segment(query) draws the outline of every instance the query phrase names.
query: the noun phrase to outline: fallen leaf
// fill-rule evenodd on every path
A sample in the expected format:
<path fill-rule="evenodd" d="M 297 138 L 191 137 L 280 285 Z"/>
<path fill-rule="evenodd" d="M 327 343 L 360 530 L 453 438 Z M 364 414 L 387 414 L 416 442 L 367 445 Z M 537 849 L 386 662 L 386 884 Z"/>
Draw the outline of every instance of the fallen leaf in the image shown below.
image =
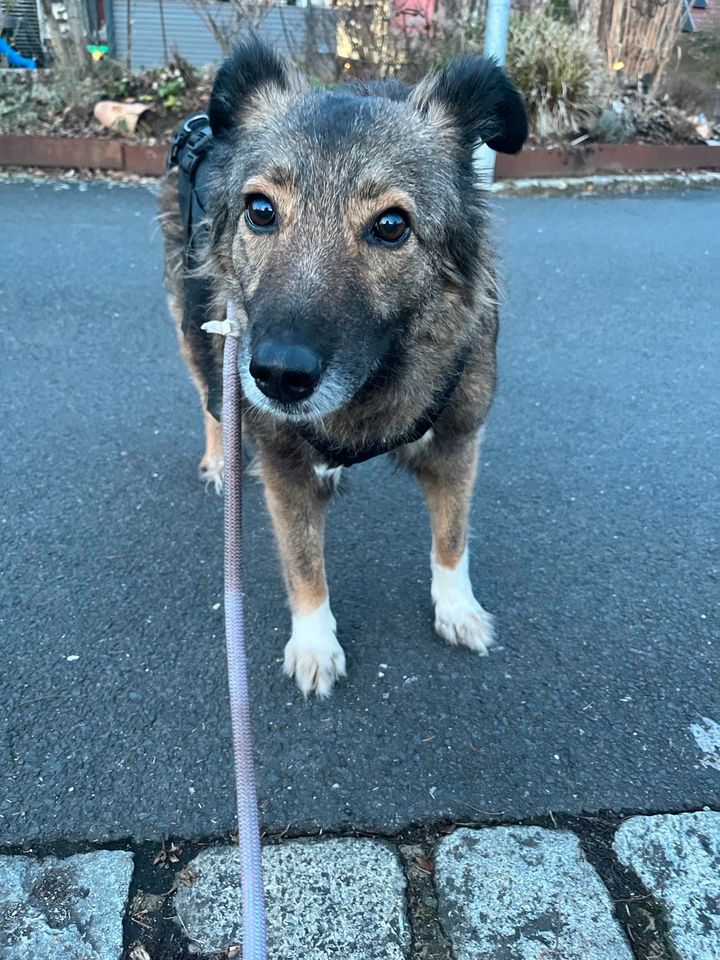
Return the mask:
<path fill-rule="evenodd" d="M 173 842 L 167 848 L 163 842 L 163 847 L 155 857 L 153 861 L 153 866 L 166 866 L 170 863 L 174 864 L 179 862 L 182 854 L 182 846 L 178 845 Z"/>
<path fill-rule="evenodd" d="M 188 865 L 175 876 L 176 884 L 181 884 L 189 886 L 197 879 L 197 873 Z"/>

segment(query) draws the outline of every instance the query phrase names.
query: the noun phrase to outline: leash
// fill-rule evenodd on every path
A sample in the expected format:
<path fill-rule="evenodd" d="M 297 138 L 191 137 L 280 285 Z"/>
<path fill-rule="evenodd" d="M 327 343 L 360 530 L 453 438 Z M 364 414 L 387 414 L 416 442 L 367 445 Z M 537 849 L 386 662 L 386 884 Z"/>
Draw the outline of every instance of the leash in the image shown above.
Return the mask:
<path fill-rule="evenodd" d="M 194 339 L 209 381 L 208 409 L 215 416 L 219 415 L 218 385 L 214 382 L 209 333 L 225 335 L 222 383 L 222 414 L 225 480 L 225 569 L 224 592 L 225 626 L 237 810 L 238 842 L 240 853 L 243 938 L 242 960 L 267 960 L 266 917 L 263 887 L 259 815 L 256 789 L 246 650 L 244 639 L 244 611 L 242 545 L 242 488 L 241 395 L 238 366 L 238 327 L 234 304 L 228 303 L 226 320 L 205 322 L 211 298 L 207 281 L 193 277 L 192 268 L 197 265 L 197 251 L 204 240 L 205 199 L 208 187 L 208 166 L 203 162 L 212 144 L 212 135 L 207 115 L 201 112 L 186 119 L 173 139 L 167 159 L 168 170 L 177 165 L 179 201 L 185 241 L 185 297 L 183 313 L 183 335 Z"/>
<path fill-rule="evenodd" d="M 246 650 L 244 639 L 244 611 L 242 545 L 242 460 L 241 437 L 241 397 L 238 367 L 238 334 L 233 305 L 228 303 L 228 320 L 221 323 L 211 322 L 205 326 L 211 332 L 225 334 L 223 366 L 223 398 L 222 411 L 225 479 L 225 576 L 224 595 L 227 656 L 237 807 L 238 841 L 240 851 L 243 931 L 242 960 L 267 960 L 266 919 L 263 887 L 259 816 L 255 778 Z"/>

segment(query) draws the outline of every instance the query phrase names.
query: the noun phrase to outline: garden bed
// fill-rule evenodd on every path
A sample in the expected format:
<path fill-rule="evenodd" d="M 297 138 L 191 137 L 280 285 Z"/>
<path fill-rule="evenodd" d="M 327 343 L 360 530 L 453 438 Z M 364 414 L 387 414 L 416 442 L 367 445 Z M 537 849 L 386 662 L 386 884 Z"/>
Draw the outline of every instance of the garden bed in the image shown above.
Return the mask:
<path fill-rule="evenodd" d="M 209 99 L 213 75 L 211 70 L 198 71 L 183 62 L 179 61 L 159 70 L 125 74 L 112 62 L 97 64 L 92 72 L 82 77 L 67 75 L 61 70 L 0 70 L 0 134 L 106 139 L 119 140 L 119 133 L 102 126 L 94 116 L 94 106 L 101 100 L 141 104 L 147 107 L 134 134 L 123 139 L 133 143 L 152 144 L 167 142 L 183 117 L 202 108 Z"/>
<path fill-rule="evenodd" d="M 66 74 L 61 70 L 0 70 L 0 134 L 105 139 L 152 145 L 167 142 L 182 119 L 208 103 L 213 77 L 213 68 L 197 70 L 179 59 L 163 68 L 139 73 L 125 73 L 115 61 L 97 63 L 90 72 L 80 77 Z M 683 110 L 666 97 L 646 97 L 635 90 L 606 88 L 602 95 L 570 110 L 560 131 L 548 121 L 548 108 L 536 105 L 537 93 L 533 94 L 535 77 L 526 78 L 521 74 L 518 79 L 525 82 L 525 96 L 533 122 L 529 141 L 532 146 L 571 149 L 580 138 L 595 144 L 623 143 L 644 144 L 703 144 L 704 140 L 697 128 L 692 107 L 688 103 Z M 101 99 L 146 107 L 132 135 L 122 135 L 103 126 L 94 115 L 95 106 Z M 705 130 L 705 137 L 720 137 L 720 119 Z"/>
<path fill-rule="evenodd" d="M 720 141 L 720 120 L 698 122 L 697 95 L 673 100 L 667 95 L 650 97 L 607 77 L 594 52 L 577 48 L 578 37 L 567 26 L 545 18 L 514 21 L 513 71 L 528 104 L 532 128 L 528 145 L 518 157 L 497 157 L 498 178 L 586 176 L 598 173 L 720 169 L 720 148 L 706 144 Z M 209 98 L 214 70 L 195 70 L 181 58 L 160 69 L 128 74 L 118 62 L 104 61 L 87 68 L 79 77 L 58 69 L 50 71 L 0 70 L 0 166 L 116 171 L 149 176 L 162 174 L 168 141 L 184 116 L 203 108 Z M 93 110 L 102 99 L 146 111 L 117 131 L 101 125 Z M 535 47 L 560 32 L 554 59 L 546 65 Z M 574 86 L 559 98 L 555 73 L 566 79 L 570 65 L 577 71 Z"/>
<path fill-rule="evenodd" d="M 547 177 L 588 176 L 598 173 L 720 170 L 720 148 L 699 144 L 584 144 L 568 148 L 528 148 L 515 157 L 501 155 L 497 156 L 496 175 L 499 179 Z M 81 169 L 116 171 L 147 176 L 158 176 L 164 174 L 167 143 L 145 144 L 106 138 L 82 137 L 54 137 L 26 135 L 0 135 L 0 167 L 28 167 L 52 169 Z"/>

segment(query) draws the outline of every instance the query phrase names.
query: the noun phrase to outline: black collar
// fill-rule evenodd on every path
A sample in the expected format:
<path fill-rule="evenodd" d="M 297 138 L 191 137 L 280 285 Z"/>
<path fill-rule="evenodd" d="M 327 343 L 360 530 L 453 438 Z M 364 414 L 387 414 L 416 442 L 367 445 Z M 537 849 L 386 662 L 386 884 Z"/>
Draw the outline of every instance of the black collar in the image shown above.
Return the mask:
<path fill-rule="evenodd" d="M 382 440 L 360 448 L 344 447 L 331 439 L 317 433 L 310 424 L 293 425 L 296 432 L 317 451 L 329 467 L 348 467 L 390 452 L 400 446 L 413 443 L 421 439 L 432 427 L 449 402 L 462 377 L 470 351 L 469 345 L 461 351 L 454 371 L 441 389 L 437 392 L 428 406 L 409 428 L 391 440 Z"/>

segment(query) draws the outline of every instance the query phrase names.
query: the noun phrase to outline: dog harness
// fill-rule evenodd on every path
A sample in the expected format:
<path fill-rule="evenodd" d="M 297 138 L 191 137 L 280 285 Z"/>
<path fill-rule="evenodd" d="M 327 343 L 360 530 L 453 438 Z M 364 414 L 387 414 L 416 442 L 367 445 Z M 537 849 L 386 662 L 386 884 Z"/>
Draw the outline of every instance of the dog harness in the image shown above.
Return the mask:
<path fill-rule="evenodd" d="M 210 166 L 207 160 L 213 144 L 213 137 L 208 115 L 204 113 L 196 113 L 186 118 L 177 131 L 171 143 L 167 158 L 167 169 L 178 168 L 178 195 L 183 231 L 183 264 L 184 270 L 182 324 L 183 335 L 192 347 L 194 357 L 201 368 L 208 386 L 207 410 L 220 421 L 222 401 L 222 376 L 217 364 L 211 338 L 202 329 L 204 323 L 211 319 L 212 287 L 209 279 L 196 275 L 200 262 L 200 252 L 209 234 L 206 220 Z"/>
<path fill-rule="evenodd" d="M 207 113 L 196 113 L 186 119 L 175 134 L 167 158 L 167 169 L 178 168 L 178 195 L 184 235 L 184 264 L 185 268 L 182 330 L 185 337 L 192 342 L 194 353 L 205 374 L 208 385 L 207 409 L 216 419 L 220 419 L 222 396 L 222 384 L 212 350 L 210 335 L 202 327 L 211 318 L 212 291 L 210 281 L 193 273 L 199 265 L 199 252 L 207 237 L 208 230 L 206 219 L 209 184 L 209 157 L 214 141 Z M 348 467 L 390 452 L 399 447 L 420 440 L 433 426 L 450 401 L 462 377 L 470 352 L 469 345 L 459 353 L 454 371 L 426 408 L 408 429 L 392 439 L 383 439 L 359 448 L 343 446 L 315 430 L 310 423 L 288 424 L 302 439 L 313 447 L 328 467 Z"/>

